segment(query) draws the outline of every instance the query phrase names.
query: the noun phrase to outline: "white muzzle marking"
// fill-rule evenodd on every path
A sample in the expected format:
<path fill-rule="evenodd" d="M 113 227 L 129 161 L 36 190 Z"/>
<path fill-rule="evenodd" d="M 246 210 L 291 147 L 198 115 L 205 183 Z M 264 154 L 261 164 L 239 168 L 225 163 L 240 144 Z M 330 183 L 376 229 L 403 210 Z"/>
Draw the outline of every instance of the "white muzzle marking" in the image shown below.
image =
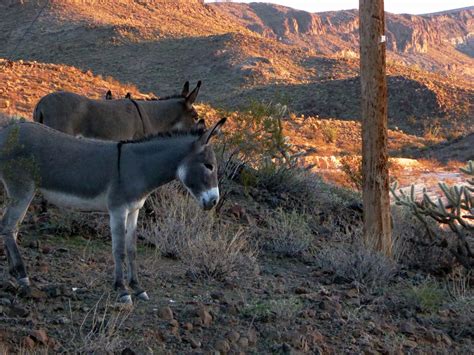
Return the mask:
<path fill-rule="evenodd" d="M 217 187 L 215 187 L 203 192 L 202 192 L 199 200 L 200 200 L 201 205 L 205 206 L 211 201 L 215 200 L 215 204 L 217 204 L 219 200 L 219 188 Z"/>

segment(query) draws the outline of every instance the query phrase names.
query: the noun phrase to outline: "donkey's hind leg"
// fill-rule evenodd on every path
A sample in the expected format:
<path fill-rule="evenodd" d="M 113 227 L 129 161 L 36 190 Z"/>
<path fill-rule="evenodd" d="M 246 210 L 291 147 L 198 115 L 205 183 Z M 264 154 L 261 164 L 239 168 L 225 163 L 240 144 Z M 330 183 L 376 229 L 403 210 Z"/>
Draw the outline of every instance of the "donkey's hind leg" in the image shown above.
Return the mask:
<path fill-rule="evenodd" d="M 5 239 L 5 243 L 9 265 L 10 274 L 15 277 L 20 286 L 28 286 L 30 284 L 22 258 L 17 245 L 17 236 L 19 227 L 24 217 L 34 195 L 34 185 L 28 186 L 14 186 L 16 187 L 7 186 L 8 197 L 9 199 L 5 212 L 0 225 L 0 233 Z"/>
<path fill-rule="evenodd" d="M 126 224 L 128 213 L 125 209 L 120 209 L 116 210 L 110 211 L 110 223 L 112 238 L 112 245 L 115 268 L 114 273 L 114 287 L 116 291 L 118 291 L 119 302 L 131 305 L 132 301 L 130 294 L 126 288 L 124 283 L 123 272 L 123 264 L 125 257 L 125 242 Z"/>
<path fill-rule="evenodd" d="M 128 267 L 128 281 L 129 285 L 133 290 L 136 296 L 140 299 L 147 301 L 149 298 L 146 292 L 140 286 L 138 280 L 136 264 L 136 251 L 137 253 L 136 244 L 136 233 L 137 222 L 139 211 L 138 209 L 129 213 L 127 219 L 126 242 L 127 259 Z"/>

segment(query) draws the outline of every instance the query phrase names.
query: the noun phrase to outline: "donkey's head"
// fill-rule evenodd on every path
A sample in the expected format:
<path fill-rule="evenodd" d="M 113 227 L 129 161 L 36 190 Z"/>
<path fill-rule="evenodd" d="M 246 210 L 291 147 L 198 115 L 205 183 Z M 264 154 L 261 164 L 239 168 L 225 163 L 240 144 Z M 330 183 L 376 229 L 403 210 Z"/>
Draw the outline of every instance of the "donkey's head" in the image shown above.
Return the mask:
<path fill-rule="evenodd" d="M 195 89 L 189 92 L 189 82 L 185 83 L 180 96 L 173 96 L 168 100 L 161 100 L 164 101 L 169 101 L 166 111 L 166 116 L 174 123 L 170 130 L 186 130 L 196 128 L 196 124 L 198 121 L 198 114 L 193 105 L 198 95 L 201 85 L 201 81 L 199 81 Z"/>
<path fill-rule="evenodd" d="M 184 185 L 191 194 L 198 202 L 202 208 L 208 210 L 214 207 L 219 202 L 219 193 L 217 171 L 217 161 L 214 152 L 210 143 L 211 138 L 217 133 L 225 122 L 227 118 L 223 118 L 211 128 L 203 133 L 195 142 L 191 153 L 182 161 L 178 168 L 178 178 Z"/>
<path fill-rule="evenodd" d="M 108 90 L 106 93 L 105 98 L 105 100 L 111 100 L 113 99 L 113 95 L 111 91 L 112 90 Z"/>

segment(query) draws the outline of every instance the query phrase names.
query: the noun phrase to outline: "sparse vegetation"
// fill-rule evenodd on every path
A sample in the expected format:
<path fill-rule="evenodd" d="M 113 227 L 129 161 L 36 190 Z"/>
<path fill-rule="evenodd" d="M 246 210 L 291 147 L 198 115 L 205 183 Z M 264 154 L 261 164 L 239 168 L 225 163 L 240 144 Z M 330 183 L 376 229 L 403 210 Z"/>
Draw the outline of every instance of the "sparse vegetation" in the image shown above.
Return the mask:
<path fill-rule="evenodd" d="M 265 220 L 268 226 L 264 232 L 263 246 L 265 249 L 280 255 L 292 257 L 296 256 L 300 256 L 309 250 L 315 237 L 312 233 L 307 223 L 306 217 L 295 210 L 287 212 L 280 208 Z"/>
<path fill-rule="evenodd" d="M 392 194 L 395 198 L 398 205 L 404 206 L 409 209 L 418 220 L 423 223 L 430 239 L 438 244 L 449 248 L 450 251 L 462 265 L 468 269 L 472 269 L 474 265 L 474 254 L 471 249 L 470 243 L 472 242 L 474 227 L 471 221 L 474 219 L 472 212 L 474 207 L 474 197 L 472 193 L 474 190 L 474 179 L 467 179 L 467 186 L 456 186 L 450 187 L 446 184 L 442 183 L 439 184 L 446 200 L 445 202 L 440 198 L 435 203 L 425 190 L 421 201 L 417 201 L 415 195 L 413 185 L 410 194 L 406 194 L 402 189 L 397 195 L 397 184 L 395 183 L 391 189 Z M 447 225 L 453 233 L 457 236 L 457 240 L 453 246 L 450 247 L 446 239 L 440 239 L 431 225 L 426 218 L 427 217 L 441 224 Z M 470 176 L 474 176 L 474 165 L 471 160 L 466 168 L 460 170 Z"/>
<path fill-rule="evenodd" d="M 362 157 L 358 155 L 347 155 L 340 158 L 341 170 L 345 175 L 345 176 L 349 185 L 358 191 L 362 191 L 363 185 L 362 187 L 363 182 L 362 171 Z"/>
<path fill-rule="evenodd" d="M 233 276 L 254 276 L 258 270 L 255 251 L 249 246 L 248 239 L 249 231 L 244 228 L 237 228 L 227 225 L 216 216 L 202 211 L 197 204 L 186 196 L 177 185 L 169 185 L 161 188 L 159 192 L 152 198 L 149 204 L 150 215 L 143 221 L 143 226 L 139 232 L 144 238 L 157 246 L 162 255 L 169 257 L 180 259 L 186 267 L 189 274 L 196 278 L 214 278 L 220 280 Z"/>
<path fill-rule="evenodd" d="M 387 285 L 395 275 L 397 268 L 393 261 L 382 254 L 371 250 L 360 244 L 355 243 L 351 245 L 343 245 L 327 247 L 320 250 L 316 257 L 317 262 L 320 267 L 327 272 L 331 272 L 336 282 L 351 282 L 355 281 L 366 287 L 371 288 Z"/>
<path fill-rule="evenodd" d="M 431 280 L 426 280 L 419 285 L 413 286 L 409 288 L 405 291 L 405 297 L 407 298 L 408 302 L 413 304 L 414 308 L 418 309 L 422 312 L 437 312 L 440 308 L 444 302 L 446 302 L 448 295 L 445 288 L 440 285 L 436 282 Z"/>
<path fill-rule="evenodd" d="M 291 319 L 300 311 L 303 305 L 299 299 L 295 297 L 289 298 L 273 299 L 262 301 L 258 301 L 246 304 L 245 305 L 242 311 L 243 316 L 254 320 L 266 322 L 277 319 Z"/>
<path fill-rule="evenodd" d="M 328 125 L 324 125 L 322 128 L 322 133 L 327 143 L 334 143 L 336 140 L 338 135 L 338 131 L 337 127 L 332 126 Z"/>

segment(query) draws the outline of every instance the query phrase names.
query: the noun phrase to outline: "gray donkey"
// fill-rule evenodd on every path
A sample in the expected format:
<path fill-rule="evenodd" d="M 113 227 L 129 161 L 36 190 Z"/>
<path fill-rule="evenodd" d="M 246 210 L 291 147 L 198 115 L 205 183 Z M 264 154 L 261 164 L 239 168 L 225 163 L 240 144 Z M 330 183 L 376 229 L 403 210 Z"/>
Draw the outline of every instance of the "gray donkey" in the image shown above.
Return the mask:
<path fill-rule="evenodd" d="M 120 302 L 131 303 L 131 297 L 123 281 L 122 262 L 127 254 L 128 284 L 138 298 L 148 301 L 148 295 L 139 285 L 136 268 L 136 229 L 138 214 L 149 194 L 159 187 L 177 178 L 204 209 L 210 209 L 216 205 L 219 199 L 216 158 L 209 141 L 226 121 L 225 117 L 208 130 L 203 129 L 186 132 L 175 132 L 153 136 L 139 140 L 119 142 L 79 139 L 34 122 L 22 122 L 12 123 L 0 130 L 0 176 L 8 195 L 6 210 L 0 224 L 0 233 L 4 238 L 9 264 L 9 270 L 21 287 L 28 291 L 30 283 L 16 241 L 19 227 L 37 189 L 47 200 L 59 206 L 85 211 L 103 211 L 109 213 L 114 263 L 115 261 L 114 284 Z"/>
<path fill-rule="evenodd" d="M 161 100 L 139 100 L 127 99 L 105 100 L 95 100 L 69 92 L 55 92 L 47 95 L 40 99 L 34 110 L 33 117 L 34 121 L 41 123 L 65 133 L 76 136 L 119 141 L 140 138 L 146 136 L 178 129 L 193 129 L 198 122 L 198 115 L 193 105 L 200 90 L 201 82 L 199 81 L 195 89 L 189 93 L 189 82 L 186 82 L 180 95 L 171 96 Z"/>

